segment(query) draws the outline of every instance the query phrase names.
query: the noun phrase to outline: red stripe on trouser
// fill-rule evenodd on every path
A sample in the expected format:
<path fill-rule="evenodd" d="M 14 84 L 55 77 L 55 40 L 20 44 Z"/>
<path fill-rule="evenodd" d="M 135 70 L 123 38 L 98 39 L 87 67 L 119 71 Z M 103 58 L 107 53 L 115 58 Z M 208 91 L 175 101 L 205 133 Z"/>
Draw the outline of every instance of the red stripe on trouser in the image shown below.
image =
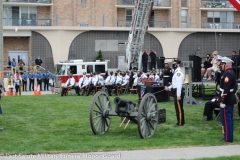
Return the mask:
<path fill-rule="evenodd" d="M 224 125 L 225 131 L 226 137 L 225 135 L 226 139 L 226 142 L 228 142 L 228 126 L 226 116 L 226 108 L 223 109 L 224 113 Z"/>

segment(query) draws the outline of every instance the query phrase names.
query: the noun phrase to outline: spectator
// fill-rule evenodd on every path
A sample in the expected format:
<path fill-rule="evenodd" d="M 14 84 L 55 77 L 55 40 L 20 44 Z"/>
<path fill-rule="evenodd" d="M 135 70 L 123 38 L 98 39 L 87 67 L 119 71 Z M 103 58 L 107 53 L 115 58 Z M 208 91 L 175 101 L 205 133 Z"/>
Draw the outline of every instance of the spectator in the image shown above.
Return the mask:
<path fill-rule="evenodd" d="M 12 74 L 15 74 L 15 70 L 16 64 L 15 58 L 14 56 L 11 63 L 12 67 Z"/>
<path fill-rule="evenodd" d="M 150 50 L 150 54 L 151 60 L 150 70 L 152 70 L 154 68 L 155 70 L 156 66 L 156 51 L 152 50 Z"/>
<path fill-rule="evenodd" d="M 145 48 L 144 51 L 142 55 L 142 60 L 143 72 L 146 73 L 147 71 L 148 57 L 149 56 Z"/>
<path fill-rule="evenodd" d="M 232 51 L 232 58 L 231 59 L 234 63 L 232 65 L 233 70 L 235 73 L 236 75 L 236 71 L 239 64 L 239 59 L 240 61 L 239 56 L 238 57 L 236 51 Z"/>
<path fill-rule="evenodd" d="M 218 55 L 218 52 L 216 51 L 213 52 L 213 58 L 211 62 L 212 66 L 213 67 L 208 68 L 207 71 L 207 75 L 208 79 L 206 80 L 211 81 L 212 79 L 212 72 L 216 70 L 217 70 Z"/>
<path fill-rule="evenodd" d="M 15 83 L 16 97 L 18 95 L 19 87 L 21 84 L 22 79 L 20 74 L 17 72 L 16 73 L 15 79 Z"/>
<path fill-rule="evenodd" d="M 35 65 L 37 66 L 41 66 L 43 62 L 42 61 L 40 58 L 40 56 L 38 56 L 38 57 L 35 61 Z"/>
<path fill-rule="evenodd" d="M 208 68 L 212 67 L 211 60 L 212 62 L 211 56 L 212 55 L 208 54 L 206 56 L 205 62 L 202 64 L 204 65 L 202 69 L 201 70 L 201 77 L 203 78 L 205 73 Z"/>
<path fill-rule="evenodd" d="M 8 58 L 7 63 L 8 67 L 11 67 L 11 60 L 9 55 Z"/>
<path fill-rule="evenodd" d="M 15 80 L 12 74 L 8 79 L 8 88 L 11 96 L 12 94 L 13 96 L 13 88 L 15 87 L 14 83 L 15 85 Z"/>
<path fill-rule="evenodd" d="M 22 59 L 20 59 L 18 64 L 21 76 L 22 74 L 23 76 L 23 68 L 25 64 Z"/>

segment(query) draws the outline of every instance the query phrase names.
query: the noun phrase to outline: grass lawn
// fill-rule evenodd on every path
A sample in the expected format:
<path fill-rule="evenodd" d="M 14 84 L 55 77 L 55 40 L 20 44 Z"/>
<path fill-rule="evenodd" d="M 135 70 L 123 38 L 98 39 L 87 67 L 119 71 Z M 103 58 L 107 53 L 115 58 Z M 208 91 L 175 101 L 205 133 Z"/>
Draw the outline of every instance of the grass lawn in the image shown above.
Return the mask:
<path fill-rule="evenodd" d="M 0 131 L 0 154 L 26 154 L 76 152 L 102 151 L 125 150 L 143 149 L 164 148 L 179 147 L 202 146 L 207 146 L 230 145 L 219 141 L 223 138 L 221 131 L 221 126 L 218 119 L 208 122 L 202 122 L 204 105 L 189 106 L 185 106 L 185 118 L 186 124 L 182 127 L 172 127 L 176 122 L 175 112 L 172 97 L 170 102 L 159 103 L 159 108 L 166 108 L 167 116 L 166 123 L 159 124 L 156 132 L 154 136 L 148 139 L 141 139 L 139 135 L 137 125 L 132 123 L 124 130 L 124 126 L 118 127 L 121 121 L 119 117 L 113 117 L 109 131 L 103 135 L 94 135 L 91 130 L 89 117 L 90 113 L 90 106 L 93 96 L 82 96 L 70 95 L 67 97 L 62 97 L 59 95 L 45 95 L 41 96 L 30 96 L 4 97 L 0 102 L 3 113 L 0 117 L 0 126 L 4 127 L 4 130 Z M 240 124 L 239 117 L 236 115 L 234 127 L 234 142 L 230 144 L 239 144 L 240 140 Z M 137 96 L 127 94 L 119 97 L 131 100 L 137 100 Z M 112 102 L 112 106 L 115 111 L 115 107 Z M 114 97 L 111 97 L 111 101 L 113 102 Z"/>

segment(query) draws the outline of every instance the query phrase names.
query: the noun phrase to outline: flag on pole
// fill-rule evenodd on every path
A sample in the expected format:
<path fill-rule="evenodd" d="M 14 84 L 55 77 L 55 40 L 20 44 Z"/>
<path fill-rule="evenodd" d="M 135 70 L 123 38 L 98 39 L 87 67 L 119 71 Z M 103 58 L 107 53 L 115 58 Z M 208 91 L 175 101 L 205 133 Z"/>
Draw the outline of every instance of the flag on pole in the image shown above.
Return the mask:
<path fill-rule="evenodd" d="M 240 0 L 228 0 L 236 9 L 240 12 Z"/>

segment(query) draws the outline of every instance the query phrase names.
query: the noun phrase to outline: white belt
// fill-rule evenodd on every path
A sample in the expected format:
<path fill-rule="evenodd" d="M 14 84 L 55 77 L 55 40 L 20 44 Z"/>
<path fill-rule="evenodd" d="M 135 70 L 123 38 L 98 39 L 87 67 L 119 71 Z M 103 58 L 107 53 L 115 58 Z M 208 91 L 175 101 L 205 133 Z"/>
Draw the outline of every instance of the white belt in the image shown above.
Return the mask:
<path fill-rule="evenodd" d="M 234 90 L 235 89 L 230 89 L 230 92 L 233 92 Z M 225 92 L 223 91 L 225 90 L 220 88 L 220 91 Z"/>
<path fill-rule="evenodd" d="M 162 76 L 165 77 L 171 77 L 169 76 Z"/>

